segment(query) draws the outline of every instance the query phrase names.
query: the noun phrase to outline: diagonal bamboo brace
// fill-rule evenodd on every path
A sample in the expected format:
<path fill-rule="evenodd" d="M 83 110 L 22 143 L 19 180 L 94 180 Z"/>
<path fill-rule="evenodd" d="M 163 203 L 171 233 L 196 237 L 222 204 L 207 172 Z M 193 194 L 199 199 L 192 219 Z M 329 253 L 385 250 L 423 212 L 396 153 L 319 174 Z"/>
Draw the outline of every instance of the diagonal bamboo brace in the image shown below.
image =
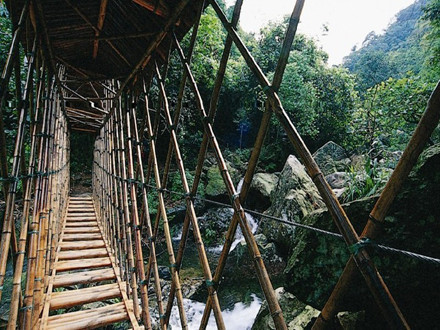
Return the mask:
<path fill-rule="evenodd" d="M 350 246 L 359 242 L 359 238 L 345 213 L 325 179 L 319 168 L 298 132 L 285 111 L 277 94 L 274 90 L 256 62 L 236 32 L 230 25 L 221 9 L 218 5 L 215 0 L 209 0 L 211 4 L 228 33 L 231 37 L 250 68 L 259 81 L 271 103 L 276 116 L 286 132 L 292 144 L 300 156 L 310 176 L 314 182 L 332 216 L 336 225 L 346 241 L 346 244 Z M 362 274 L 369 288 L 389 325 L 396 328 L 409 328 L 400 310 L 394 300 L 366 250 L 363 247 L 356 256 L 356 263 Z"/>
<path fill-rule="evenodd" d="M 397 165 L 374 207 L 366 226 L 360 236 L 374 239 L 380 233 L 380 224 L 382 224 L 389 209 L 396 196 L 417 160 L 432 133 L 436 127 L 440 119 L 440 82 L 439 82 L 430 97 L 424 114 L 421 119 Z M 339 305 L 349 286 L 357 272 L 353 258 L 351 257 L 348 262 L 331 295 L 314 325 L 312 329 L 323 329 L 327 328 L 328 323 L 336 314 L 339 310 Z"/>

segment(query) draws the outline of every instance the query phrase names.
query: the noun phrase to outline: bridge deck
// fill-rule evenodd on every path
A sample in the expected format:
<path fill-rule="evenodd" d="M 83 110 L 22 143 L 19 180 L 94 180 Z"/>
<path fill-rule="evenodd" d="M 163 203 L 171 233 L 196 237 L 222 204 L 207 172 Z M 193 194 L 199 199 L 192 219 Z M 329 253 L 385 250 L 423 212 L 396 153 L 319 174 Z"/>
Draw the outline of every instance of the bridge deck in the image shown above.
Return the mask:
<path fill-rule="evenodd" d="M 133 329 L 139 329 L 133 310 L 133 301 L 127 298 L 126 289 L 126 284 L 120 280 L 114 258 L 102 236 L 102 229 L 97 220 L 93 202 L 90 196 L 83 197 L 70 197 L 68 211 L 62 232 L 56 256 L 54 269 L 50 280 L 43 312 L 40 324 L 40 329 L 79 329 L 100 327 L 127 320 L 131 323 Z M 105 304 L 90 304 L 97 302 L 105 302 Z"/>

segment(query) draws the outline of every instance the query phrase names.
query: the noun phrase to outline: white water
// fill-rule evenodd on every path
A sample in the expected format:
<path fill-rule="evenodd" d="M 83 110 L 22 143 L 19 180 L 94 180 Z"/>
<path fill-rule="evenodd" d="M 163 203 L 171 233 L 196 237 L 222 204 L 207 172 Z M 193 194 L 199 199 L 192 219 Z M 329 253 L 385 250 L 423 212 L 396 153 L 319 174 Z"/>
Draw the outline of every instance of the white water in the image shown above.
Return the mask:
<path fill-rule="evenodd" d="M 233 309 L 222 311 L 222 314 L 226 328 L 232 330 L 244 330 L 251 329 L 262 302 L 256 295 L 252 294 L 252 301 L 247 307 L 244 303 L 239 302 L 234 305 Z M 198 329 L 202 318 L 205 305 L 204 303 L 199 302 L 187 299 L 184 299 L 184 303 L 189 329 Z M 171 314 L 170 323 L 172 329 L 181 329 L 179 314 L 176 306 L 174 306 Z M 212 311 L 207 328 L 207 329 L 212 330 L 218 329 L 217 328 Z"/>
<path fill-rule="evenodd" d="M 247 213 L 245 213 L 247 221 L 251 228 L 252 233 L 254 234 L 258 228 L 258 224 L 256 220 L 251 214 Z M 234 250 L 234 249 L 244 238 L 240 227 L 238 226 L 235 236 L 235 239 L 232 244 L 231 247 L 230 251 Z M 209 251 L 215 253 L 221 253 L 222 249 L 223 249 L 223 245 L 219 245 L 219 246 L 208 248 Z M 233 212 L 232 208 L 229 209 Z"/>

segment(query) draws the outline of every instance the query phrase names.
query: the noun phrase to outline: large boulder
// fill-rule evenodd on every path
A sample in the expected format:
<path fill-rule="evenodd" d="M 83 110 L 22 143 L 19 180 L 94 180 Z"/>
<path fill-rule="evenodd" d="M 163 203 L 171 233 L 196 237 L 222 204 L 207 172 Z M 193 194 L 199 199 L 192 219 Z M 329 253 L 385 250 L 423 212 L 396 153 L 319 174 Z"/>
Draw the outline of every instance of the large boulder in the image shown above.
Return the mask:
<path fill-rule="evenodd" d="M 251 209 L 262 211 L 266 210 L 271 204 L 271 194 L 275 189 L 277 185 L 278 181 L 278 175 L 274 174 L 264 173 L 256 173 L 252 181 L 246 202 L 246 206 Z"/>
<path fill-rule="evenodd" d="M 315 152 L 312 156 L 320 168 L 323 174 L 326 175 L 336 172 L 341 171 L 345 171 L 347 167 L 350 163 L 350 160 L 347 156 L 345 149 L 340 146 L 332 141 L 329 141 Z"/>
<path fill-rule="evenodd" d="M 381 244 L 436 257 L 440 256 L 440 207 L 440 143 L 429 148 L 422 154 L 418 163 L 398 195 L 386 217 L 382 234 L 377 240 Z M 321 309 L 337 281 L 350 254 L 343 240 L 304 229 L 297 229 L 293 239 L 293 247 L 287 263 L 286 272 L 286 289 L 293 293 L 302 301 L 316 308 Z M 390 253 L 375 249 L 372 253 L 376 265 L 407 320 L 412 327 L 420 329 L 432 329 L 438 326 L 438 310 L 440 310 L 440 273 L 437 265 L 400 254 Z M 344 308 L 348 310 L 365 310 L 365 318 L 371 328 L 386 328 L 382 320 L 375 304 L 362 279 L 358 278 L 352 285 L 344 300 Z M 378 197 L 372 197 L 348 203 L 343 206 L 356 231 L 361 232 Z M 304 223 L 326 230 L 337 231 L 328 210 L 318 210 L 309 214 L 303 219 Z"/>
<path fill-rule="evenodd" d="M 199 226 L 203 241 L 206 246 L 216 246 L 224 243 L 225 235 L 227 231 L 233 215 L 233 208 L 220 207 L 218 208 L 212 208 L 207 210 L 202 216 L 198 217 Z"/>
<path fill-rule="evenodd" d="M 303 166 L 295 156 L 290 155 L 287 160 L 281 173 L 280 174 L 278 183 L 275 189 L 272 193 L 272 205 L 266 212 L 266 214 L 276 217 L 295 222 L 300 222 L 309 213 L 324 206 L 323 202 L 316 187 L 306 172 Z M 293 238 L 296 229 L 293 226 L 265 218 L 260 223 L 259 232 L 261 232 L 270 240 L 276 242 L 279 247 L 286 253 L 291 249 Z"/>
<path fill-rule="evenodd" d="M 231 203 L 227 193 L 227 189 L 217 164 L 213 164 L 207 168 L 205 177 L 206 179 L 205 191 L 205 195 L 210 199 L 221 202 L 226 203 Z M 226 161 L 227 168 L 230 175 L 234 184 L 238 184 L 240 179 L 240 175 L 238 171 L 230 163 Z"/>
<path fill-rule="evenodd" d="M 298 300 L 294 295 L 286 291 L 282 287 L 275 290 L 275 293 L 279 302 L 280 306 L 283 311 L 283 315 L 289 330 L 300 330 L 310 328 L 316 318 L 319 314 L 319 311 L 310 306 L 307 305 Z M 276 329 L 266 301 L 265 301 L 260 308 L 251 330 L 261 330 Z"/>
<path fill-rule="evenodd" d="M 254 260 L 250 256 L 247 245 L 243 238 L 238 245 L 231 251 L 227 261 L 227 266 L 224 271 L 225 277 L 229 280 L 236 280 L 240 281 L 244 278 L 255 278 Z M 255 237 L 256 242 L 266 268 L 272 280 L 283 280 L 283 271 L 286 265 L 285 261 L 279 256 L 276 246 L 273 242 L 269 242 L 263 234 L 257 234 Z"/>

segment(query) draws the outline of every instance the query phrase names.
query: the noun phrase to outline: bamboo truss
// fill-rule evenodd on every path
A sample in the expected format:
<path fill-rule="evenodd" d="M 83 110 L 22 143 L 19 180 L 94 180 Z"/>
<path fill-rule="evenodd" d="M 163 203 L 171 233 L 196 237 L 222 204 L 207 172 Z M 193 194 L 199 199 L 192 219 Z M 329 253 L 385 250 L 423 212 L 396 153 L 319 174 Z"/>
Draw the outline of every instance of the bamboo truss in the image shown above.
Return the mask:
<path fill-rule="evenodd" d="M 146 329 L 167 329 L 175 305 L 182 329 L 189 329 L 182 284 L 181 270 L 187 239 L 192 228 L 204 283 L 207 289 L 206 305 L 200 327 L 206 329 L 212 311 L 218 329 L 225 329 L 218 293 L 227 259 L 238 225 L 244 235 L 256 274 L 276 328 L 287 329 L 282 310 L 278 302 L 262 257 L 243 208 L 256 168 L 272 115 L 280 122 L 322 196 L 348 246 L 358 244 L 363 237 L 374 237 L 393 200 L 416 161 L 440 117 L 439 102 L 440 86 L 434 91 L 425 113 L 397 167 L 372 212 L 365 230 L 358 235 L 284 109 L 277 95 L 305 0 L 296 0 L 273 79 L 270 83 L 236 32 L 243 0 L 237 0 L 230 22 L 214 0 L 197 2 L 191 39 L 186 54 L 182 49 L 178 32 L 181 16 L 190 1 L 180 0 L 173 10 L 159 11 L 163 24 L 160 30 L 131 32 L 124 35 L 108 35 L 103 32 L 111 3 L 104 0 L 100 2 L 98 23 L 96 27 L 82 8 L 66 0 L 67 5 L 92 30 L 93 36 L 79 36 L 75 39 L 89 41 L 92 47 L 88 53 L 96 61 L 109 45 L 124 66 L 131 68 L 127 74 L 119 79 L 91 77 L 86 69 L 67 63 L 53 48 L 59 37 L 51 38 L 47 25 L 43 2 L 23 2 L 1 79 L 0 144 L 0 170 L 6 203 L 0 245 L 0 302 L 4 291 L 9 290 L 11 294 L 8 328 L 32 329 L 47 326 L 52 288 L 71 281 L 71 273 L 55 284 L 51 277 L 57 264 L 69 201 L 70 159 L 70 130 L 80 130 L 95 134 L 92 194 L 93 204 L 99 229 L 89 233 L 78 233 L 79 237 L 94 237 L 101 232 L 114 271 L 118 280 L 113 289 L 123 293 L 123 302 L 115 304 L 114 313 L 129 311 L 131 324 L 141 323 Z M 235 45 L 256 77 L 267 96 L 264 112 L 240 192 L 234 186 L 213 127 L 222 85 L 231 49 Z M 214 270 L 206 253 L 194 203 L 201 180 L 208 148 L 214 155 L 234 211 L 226 236 L 222 252 Z M 360 246 L 359 252 L 352 255 L 336 287 L 315 324 L 314 329 L 326 328 L 341 307 L 339 303 L 354 276 L 359 273 L 364 279 L 390 328 L 410 328 L 366 249 Z M 209 105 L 203 100 L 190 63 L 203 10 L 210 4 L 228 33 Z M 193 184 L 189 185 L 178 137 L 183 103 L 194 102 L 203 127 L 203 139 L 199 150 Z M 182 200 L 186 210 L 180 242 L 177 250 L 173 245 L 166 200 L 170 171 L 177 170 L 183 192 Z M 8 155 L 3 126 L 4 101 L 13 69 L 18 88 L 15 92 L 19 98 L 17 131 L 12 152 Z M 167 92 L 166 80 L 170 56 L 156 50 L 164 44 L 181 59 L 182 71 L 178 94 L 174 107 Z M 164 294 L 157 257 L 157 243 L 160 239 L 165 245 L 172 280 L 168 294 Z M 116 47 L 117 41 L 151 37 L 151 42 L 142 49 L 140 58 L 132 62 L 127 51 Z M 27 39 L 33 38 L 33 47 L 26 60 L 26 78 L 22 85 L 19 74 L 22 64 L 17 55 L 24 31 Z M 168 146 L 163 163 L 158 156 L 160 129 L 165 127 Z M 5 282 L 7 266 L 13 269 L 11 285 Z M 155 12 L 151 1 L 141 1 L 144 7 Z M 108 279 L 108 272 L 99 270 L 94 273 Z M 187 100 L 186 87 L 191 89 L 192 99 Z M 23 201 L 21 207 L 16 203 L 19 194 Z M 152 217 L 152 208 L 157 206 L 156 215 Z M 11 170 L 6 166 L 11 158 Z M 29 155 L 23 152 L 28 145 Z M 104 313 L 112 313 L 110 306 Z M 99 267 L 90 263 L 90 269 Z"/>

